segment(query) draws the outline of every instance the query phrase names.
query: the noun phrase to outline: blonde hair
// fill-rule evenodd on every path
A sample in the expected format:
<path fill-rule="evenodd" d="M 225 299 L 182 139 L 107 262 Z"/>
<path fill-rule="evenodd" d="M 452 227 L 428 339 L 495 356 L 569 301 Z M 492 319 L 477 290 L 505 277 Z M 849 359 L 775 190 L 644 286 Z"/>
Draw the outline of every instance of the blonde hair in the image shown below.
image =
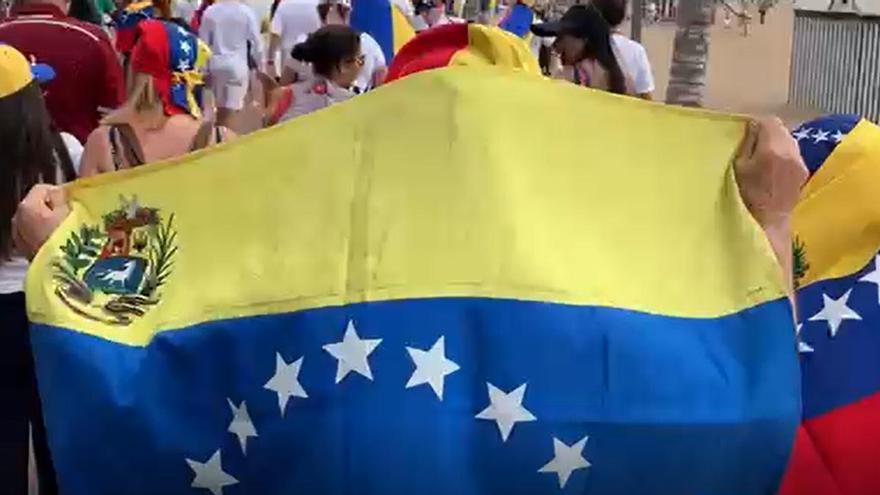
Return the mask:
<path fill-rule="evenodd" d="M 126 102 L 118 109 L 105 116 L 101 121 L 101 125 L 131 124 L 135 120 L 150 128 L 157 128 L 162 126 L 166 119 L 163 102 L 155 88 L 152 76 L 142 73 L 134 73 L 130 85 Z"/>

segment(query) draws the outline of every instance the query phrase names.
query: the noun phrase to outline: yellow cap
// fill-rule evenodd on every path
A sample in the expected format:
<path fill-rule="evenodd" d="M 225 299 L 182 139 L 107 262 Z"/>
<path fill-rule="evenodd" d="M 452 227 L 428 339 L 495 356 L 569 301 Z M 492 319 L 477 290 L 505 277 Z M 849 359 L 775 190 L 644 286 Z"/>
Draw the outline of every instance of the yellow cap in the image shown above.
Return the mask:
<path fill-rule="evenodd" d="M 33 79 L 30 62 L 17 50 L 9 45 L 0 45 L 0 98 L 11 95 L 19 91 L 29 84 Z"/>

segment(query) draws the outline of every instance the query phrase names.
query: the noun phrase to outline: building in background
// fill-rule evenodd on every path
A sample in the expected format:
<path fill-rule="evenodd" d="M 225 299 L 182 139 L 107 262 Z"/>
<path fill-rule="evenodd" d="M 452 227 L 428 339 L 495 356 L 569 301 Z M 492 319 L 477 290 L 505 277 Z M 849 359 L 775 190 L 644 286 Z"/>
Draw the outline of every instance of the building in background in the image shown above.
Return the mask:
<path fill-rule="evenodd" d="M 880 120 L 880 0 L 795 0 L 794 34 L 792 45 L 792 65 L 789 95 L 790 103 L 797 106 L 815 109 L 824 112 L 859 114 L 876 122 Z"/>

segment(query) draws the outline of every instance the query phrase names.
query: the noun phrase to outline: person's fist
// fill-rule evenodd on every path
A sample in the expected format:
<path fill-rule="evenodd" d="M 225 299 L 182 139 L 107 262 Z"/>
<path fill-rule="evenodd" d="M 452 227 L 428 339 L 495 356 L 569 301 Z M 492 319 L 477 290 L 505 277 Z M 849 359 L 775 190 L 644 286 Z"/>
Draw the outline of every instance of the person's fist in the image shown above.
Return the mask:
<path fill-rule="evenodd" d="M 37 184 L 28 193 L 19 205 L 12 221 L 13 242 L 17 253 L 25 256 L 29 259 L 33 258 L 52 233 L 62 222 L 70 212 L 63 188 L 51 185 Z"/>
<path fill-rule="evenodd" d="M 798 145 L 778 118 L 768 118 L 750 122 L 735 162 L 735 172 L 741 196 L 749 210 L 762 227 L 787 226 L 793 209 L 798 199 L 800 191 L 808 176 L 808 172 L 800 155 Z"/>

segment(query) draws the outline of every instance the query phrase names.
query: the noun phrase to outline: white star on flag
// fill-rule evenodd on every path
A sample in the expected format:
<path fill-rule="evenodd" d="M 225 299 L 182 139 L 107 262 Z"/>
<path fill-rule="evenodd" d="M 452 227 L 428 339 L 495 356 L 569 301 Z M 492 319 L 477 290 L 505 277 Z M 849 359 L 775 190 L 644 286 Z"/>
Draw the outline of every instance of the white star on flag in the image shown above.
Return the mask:
<path fill-rule="evenodd" d="M 796 334 L 798 346 L 798 353 L 809 353 L 814 352 L 814 349 L 807 343 L 802 340 L 800 336 L 803 324 L 797 324 L 796 330 Z"/>
<path fill-rule="evenodd" d="M 356 331 L 353 321 L 349 320 L 342 342 L 324 345 L 323 349 L 339 361 L 336 376 L 336 384 L 340 383 L 350 372 L 354 371 L 370 380 L 374 380 L 368 361 L 369 356 L 381 342 L 382 339 L 360 339 Z"/>
<path fill-rule="evenodd" d="M 490 405 L 485 409 L 475 416 L 478 419 L 483 419 L 496 421 L 503 442 L 506 442 L 514 427 L 517 422 L 526 422 L 535 421 L 536 417 L 529 411 L 522 406 L 527 384 L 523 384 L 509 394 L 502 391 L 490 383 L 487 382 Z"/>
<path fill-rule="evenodd" d="M 840 143 L 845 136 L 839 129 L 831 136 L 831 138 L 835 143 Z"/>
<path fill-rule="evenodd" d="M 240 406 L 236 406 L 231 399 L 227 399 L 233 414 L 233 418 L 227 431 L 237 436 L 241 446 L 243 454 L 246 454 L 246 445 L 248 437 L 257 437 L 258 435 L 254 425 L 249 415 L 245 401 L 242 401 Z"/>
<path fill-rule="evenodd" d="M 426 351 L 410 347 L 405 347 L 416 366 L 416 368 L 405 387 L 409 388 L 424 384 L 429 384 L 439 399 L 443 400 L 444 383 L 446 376 L 460 369 L 458 364 L 446 358 L 445 351 L 445 337 L 441 336 L 430 349 Z"/>
<path fill-rule="evenodd" d="M 180 59 L 177 67 L 178 71 L 182 72 L 186 71 L 190 69 L 190 65 L 188 61 L 184 59 Z"/>
<path fill-rule="evenodd" d="M 180 48 L 188 57 L 191 53 L 192 48 L 191 46 L 186 40 L 182 40 L 179 45 L 180 45 Z"/>
<path fill-rule="evenodd" d="M 825 321 L 828 323 L 831 337 L 835 337 L 838 331 L 840 326 L 844 320 L 862 320 L 861 316 L 846 305 L 853 289 L 849 289 L 844 295 L 837 299 L 830 298 L 826 294 L 822 294 L 824 307 L 818 313 L 808 319 L 811 321 Z"/>
<path fill-rule="evenodd" d="M 557 473 L 560 489 L 564 489 L 573 471 L 590 467 L 591 465 L 583 456 L 582 452 L 589 438 L 590 437 L 586 436 L 571 446 L 568 446 L 557 438 L 553 437 L 554 454 L 554 458 L 539 470 L 540 473 Z"/>
<path fill-rule="evenodd" d="M 303 362 L 303 357 L 290 364 L 286 363 L 280 353 L 276 353 L 276 370 L 274 375 L 264 386 L 264 388 L 277 393 L 281 415 L 283 418 L 289 398 L 293 397 L 308 398 L 308 395 L 298 380 L 298 376 Z"/>
<path fill-rule="evenodd" d="M 213 495 L 222 495 L 225 486 L 237 484 L 239 481 L 222 470 L 221 457 L 221 453 L 218 449 L 207 462 L 203 463 L 188 459 L 186 461 L 194 472 L 195 477 L 191 485 L 194 488 L 202 488 L 210 490 Z"/>
<path fill-rule="evenodd" d="M 808 128 L 802 128 L 797 131 L 793 133 L 793 137 L 798 141 L 802 141 L 801 140 L 810 138 L 811 133 L 812 129 Z"/>
<path fill-rule="evenodd" d="M 874 283 L 878 288 L 878 304 L 880 304 L 880 254 L 875 257 L 875 267 L 873 271 L 865 275 L 859 279 L 859 282 L 865 282 Z"/>
<path fill-rule="evenodd" d="M 814 144 L 817 144 L 824 141 L 829 141 L 829 136 L 830 132 L 817 129 L 813 136 Z"/>

